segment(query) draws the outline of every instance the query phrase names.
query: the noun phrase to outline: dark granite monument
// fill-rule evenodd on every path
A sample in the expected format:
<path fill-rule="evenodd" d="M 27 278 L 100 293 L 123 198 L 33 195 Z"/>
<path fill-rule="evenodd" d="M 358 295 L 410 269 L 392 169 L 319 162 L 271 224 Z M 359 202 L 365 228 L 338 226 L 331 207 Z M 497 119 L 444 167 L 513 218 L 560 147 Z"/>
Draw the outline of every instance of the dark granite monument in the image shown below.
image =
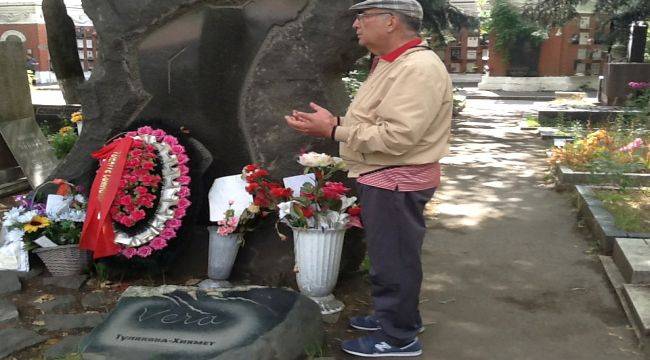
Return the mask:
<path fill-rule="evenodd" d="M 295 161 L 299 152 L 305 149 L 336 154 L 336 144 L 328 140 L 314 140 L 297 133 L 286 125 L 283 116 L 295 108 L 307 110 L 308 101 L 315 101 L 338 113 L 345 111 L 348 100 L 341 77 L 365 51 L 356 44 L 356 37 L 351 25 L 354 17 L 346 10 L 355 2 L 351 0 L 167 0 L 161 1 L 83 0 L 84 11 L 92 20 L 99 37 L 99 56 L 91 77 L 80 93 L 85 117 L 83 133 L 76 146 L 56 171 L 56 176 L 87 184 L 92 180 L 97 165 L 89 155 L 113 135 L 142 120 L 157 119 L 186 131 L 212 153 L 213 163 L 201 176 L 205 186 L 192 185 L 193 204 L 205 204 L 210 183 L 217 177 L 239 173 L 244 165 L 252 162 L 263 163 L 278 178 L 298 173 L 301 169 Z M 265 230 L 252 233 L 241 252 L 233 274 L 264 284 L 286 284 L 293 280 L 292 242 L 279 242 L 272 225 Z M 192 250 L 176 269 L 188 270 L 197 275 L 205 274 L 207 258 L 207 206 L 199 206 L 199 215 L 192 217 L 196 226 L 184 232 L 183 245 Z"/>
<path fill-rule="evenodd" d="M 207 292 L 192 288 L 164 286 L 157 288 L 132 287 L 127 290 L 107 319 L 84 339 L 80 347 L 84 359 L 253 359 L 257 360 L 272 359 L 300 359 L 307 349 L 320 347 L 324 338 L 319 309 L 314 302 L 294 291 L 276 288 L 242 288 L 221 292 Z"/>

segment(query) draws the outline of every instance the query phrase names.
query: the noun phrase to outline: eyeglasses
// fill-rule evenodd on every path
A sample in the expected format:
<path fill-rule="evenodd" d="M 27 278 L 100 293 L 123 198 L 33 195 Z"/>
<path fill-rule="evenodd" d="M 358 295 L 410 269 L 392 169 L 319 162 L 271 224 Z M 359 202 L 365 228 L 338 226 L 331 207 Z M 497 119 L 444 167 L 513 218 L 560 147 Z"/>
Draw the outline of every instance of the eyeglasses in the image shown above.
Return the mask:
<path fill-rule="evenodd" d="M 355 19 L 359 21 L 363 21 L 363 19 L 368 18 L 379 15 L 390 15 L 392 16 L 393 14 L 389 12 L 378 12 L 376 13 L 359 13 L 355 15 Z"/>

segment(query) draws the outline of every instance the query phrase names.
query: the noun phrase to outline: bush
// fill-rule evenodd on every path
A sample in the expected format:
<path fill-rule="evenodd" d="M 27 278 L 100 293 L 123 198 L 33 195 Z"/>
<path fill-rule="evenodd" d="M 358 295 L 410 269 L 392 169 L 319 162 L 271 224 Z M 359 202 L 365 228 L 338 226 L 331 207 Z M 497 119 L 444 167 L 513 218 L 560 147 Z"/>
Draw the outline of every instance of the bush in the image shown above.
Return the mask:
<path fill-rule="evenodd" d="M 61 128 L 58 133 L 53 134 L 48 137 L 49 142 L 54 150 L 55 156 L 59 159 L 64 158 L 71 150 L 74 145 L 78 139 L 78 136 L 75 131 L 71 126 L 66 126 Z"/>

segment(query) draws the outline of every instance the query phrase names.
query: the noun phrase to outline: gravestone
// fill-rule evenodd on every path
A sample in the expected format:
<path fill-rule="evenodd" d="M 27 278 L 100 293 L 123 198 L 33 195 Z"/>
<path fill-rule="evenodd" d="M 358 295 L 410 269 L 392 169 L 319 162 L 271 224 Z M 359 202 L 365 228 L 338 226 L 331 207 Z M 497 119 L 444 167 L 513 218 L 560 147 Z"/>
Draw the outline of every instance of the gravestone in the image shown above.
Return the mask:
<path fill-rule="evenodd" d="M 24 64 L 25 53 L 21 42 L 0 42 L 0 95 L 0 133 L 32 186 L 36 187 L 44 182 L 54 169 L 57 163 L 50 145 L 38 126 L 35 120 Z"/>
<path fill-rule="evenodd" d="M 240 173 L 243 166 L 252 162 L 263 163 L 278 179 L 303 172 L 295 158 L 303 149 L 337 154 L 337 145 L 330 140 L 309 138 L 289 128 L 283 117 L 294 109 L 309 110 L 308 103 L 313 100 L 339 114 L 344 113 L 349 101 L 341 78 L 366 51 L 358 45 L 352 25 L 354 15 L 347 11 L 354 0 L 217 0 L 208 2 L 199 0 L 135 1 L 125 0 L 83 0 L 84 11 L 92 20 L 99 37 L 99 58 L 90 79 L 80 93 L 85 116 L 83 132 L 75 147 L 56 170 L 55 176 L 88 185 L 95 174 L 96 164 L 88 155 L 99 148 L 111 136 L 142 120 L 159 119 L 184 129 L 211 153 L 213 162 L 202 177 L 205 187 L 192 183 L 192 196 L 207 200 L 208 188 L 215 178 Z M 262 284 L 290 284 L 294 279 L 292 243 L 278 240 L 273 223 L 249 234 L 233 271 L 234 275 Z M 207 242 L 208 209 L 205 205 L 194 219 L 194 226 L 183 231 L 183 247 L 192 250 L 174 269 L 186 270 L 190 264 L 199 270 L 194 276 L 204 275 L 207 268 Z"/>
<path fill-rule="evenodd" d="M 188 287 L 163 286 L 156 288 L 132 287 L 125 291 L 115 308 L 104 322 L 93 330 L 83 341 L 80 348 L 84 358 L 130 359 L 179 359 L 183 358 L 202 359 L 297 359 L 303 355 L 306 349 L 320 347 L 324 336 L 318 307 L 314 302 L 294 291 L 276 288 L 237 288 L 222 292 L 208 292 Z"/>

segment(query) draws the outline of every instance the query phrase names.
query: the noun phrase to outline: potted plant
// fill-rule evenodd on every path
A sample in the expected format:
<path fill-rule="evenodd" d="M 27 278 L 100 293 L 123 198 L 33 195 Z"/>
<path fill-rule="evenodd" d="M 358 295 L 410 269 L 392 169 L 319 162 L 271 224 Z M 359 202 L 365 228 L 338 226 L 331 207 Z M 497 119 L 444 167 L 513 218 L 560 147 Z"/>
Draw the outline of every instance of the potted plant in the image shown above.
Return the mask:
<path fill-rule="evenodd" d="M 208 227 L 209 240 L 208 271 L 209 280 L 202 283 L 201 287 L 218 287 L 220 281 L 228 279 L 235 261 L 239 248 L 244 242 L 244 233 L 253 230 L 262 218 L 267 216 L 276 209 L 277 202 L 289 198 L 292 190 L 284 188 L 279 184 L 270 180 L 268 171 L 255 164 L 251 164 L 244 167 L 241 175 L 223 177 L 216 180 L 210 192 L 210 204 L 211 220 L 216 222 L 216 225 Z"/>
<path fill-rule="evenodd" d="M 337 281 L 344 237 L 347 228 L 353 226 L 362 227 L 359 218 L 361 209 L 355 204 L 356 197 L 347 195 L 350 190 L 341 183 L 329 181 L 335 173 L 345 168 L 342 159 L 323 154 L 311 152 L 300 156 L 299 163 L 305 167 L 305 174 L 313 174 L 312 181 L 305 181 L 300 189 L 298 196 L 292 196 L 286 201 L 278 204 L 280 220 L 292 227 L 296 262 L 297 281 L 300 291 L 320 305 L 322 315 L 340 312 L 345 305 L 333 296 L 332 291 Z"/>
<path fill-rule="evenodd" d="M 53 276 L 65 276 L 77 274 L 88 266 L 90 255 L 87 251 L 79 249 L 78 245 L 83 223 L 86 215 L 86 199 L 80 194 L 72 192 L 73 187 L 66 183 L 56 181 L 60 186 L 57 194 L 49 195 L 46 202 L 34 201 L 42 186 L 36 189 L 30 199 L 23 196 L 16 197 L 19 205 L 6 212 L 3 217 L 3 227 L 7 228 L 10 239 L 19 239 L 23 241 L 27 250 L 31 250 L 39 256 Z"/>

